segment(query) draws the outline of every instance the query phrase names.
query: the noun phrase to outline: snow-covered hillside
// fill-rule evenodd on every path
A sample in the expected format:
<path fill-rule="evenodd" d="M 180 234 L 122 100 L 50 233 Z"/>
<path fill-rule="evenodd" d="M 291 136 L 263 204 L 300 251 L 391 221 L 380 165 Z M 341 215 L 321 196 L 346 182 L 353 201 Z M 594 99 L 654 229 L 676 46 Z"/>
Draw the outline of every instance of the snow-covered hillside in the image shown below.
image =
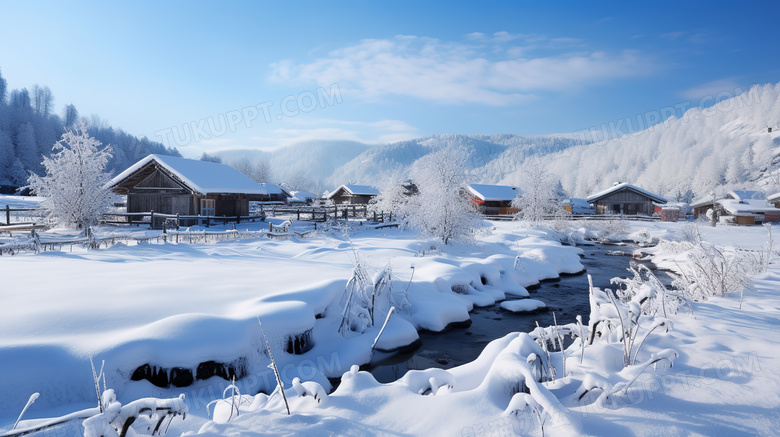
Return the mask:
<path fill-rule="evenodd" d="M 709 108 L 692 108 L 679 118 L 673 117 L 651 128 L 615 139 L 572 148 L 545 157 L 549 170 L 560 177 L 564 189 L 571 194 L 580 197 L 618 181 L 629 182 L 672 199 L 690 190 L 694 196 L 701 196 L 718 187 L 737 186 L 753 183 L 766 184 L 767 169 L 772 170 L 780 141 L 777 127 L 780 122 L 780 84 L 753 87 L 746 93 L 723 101 Z M 512 175 L 507 175 L 501 180 L 508 183 Z M 766 187 L 771 191 L 778 187 Z"/>
<path fill-rule="evenodd" d="M 218 153 L 225 163 L 231 164 L 236 160 L 245 158 L 252 162 L 263 160 L 268 161 L 271 171 L 273 182 L 288 182 L 293 179 L 305 178 L 313 182 L 314 187 L 307 187 L 311 189 L 315 189 L 324 184 L 339 167 L 357 156 L 371 147 L 367 144 L 351 141 L 307 141 L 270 152 L 266 152 L 258 150 L 238 150 L 226 151 Z"/>
<path fill-rule="evenodd" d="M 475 182 L 491 183 L 496 182 L 505 175 L 516 171 L 526 158 L 535 155 L 543 155 L 563 150 L 582 143 L 579 139 L 556 136 L 525 137 L 511 134 L 475 135 L 444 134 L 425 137 L 372 148 L 337 169 L 330 179 L 331 185 L 337 185 L 343 181 L 351 181 L 365 183 L 378 183 L 385 176 L 395 173 L 407 174 L 410 168 L 415 161 L 431 152 L 447 145 L 457 144 L 465 146 L 470 152 L 469 169 Z"/>
<path fill-rule="evenodd" d="M 272 152 L 248 151 L 228 151 L 219 154 L 228 163 L 240 156 L 269 161 L 275 181 L 283 182 L 303 176 L 319 187 L 331 189 L 345 183 L 378 184 L 389 174 L 408 175 L 409 169 L 418 159 L 446 145 L 459 144 L 471 150 L 469 169 L 473 183 L 493 183 L 519 185 L 525 165 L 543 165 L 561 180 L 563 189 L 571 196 L 583 197 L 619 181 L 632 183 L 671 199 L 698 197 L 716 189 L 758 185 L 769 191 L 780 190 L 780 176 L 774 175 L 780 139 L 780 84 L 756 86 L 745 93 L 705 108 L 691 108 L 679 118 L 674 116 L 644 130 L 638 130 L 652 117 L 642 114 L 575 133 L 538 136 L 521 136 L 510 134 L 478 135 L 440 134 L 378 146 L 346 141 L 309 141 Z"/>

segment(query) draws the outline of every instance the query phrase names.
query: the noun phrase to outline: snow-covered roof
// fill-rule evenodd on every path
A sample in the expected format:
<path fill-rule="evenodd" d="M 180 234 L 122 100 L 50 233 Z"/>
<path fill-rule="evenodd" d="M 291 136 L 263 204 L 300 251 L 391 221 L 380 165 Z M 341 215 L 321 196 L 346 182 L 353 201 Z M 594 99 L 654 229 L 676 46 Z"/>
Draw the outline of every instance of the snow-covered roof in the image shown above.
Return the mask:
<path fill-rule="evenodd" d="M 292 191 L 291 193 L 293 197 L 293 198 L 306 200 L 311 199 L 315 199 L 319 197 L 315 194 L 307 191 Z"/>
<path fill-rule="evenodd" d="M 766 200 L 762 199 L 734 200 L 736 199 L 726 199 L 720 200 L 718 202 L 724 210 L 733 215 L 744 214 L 771 213 L 780 214 L 780 209 L 771 206 Z"/>
<path fill-rule="evenodd" d="M 327 198 L 331 198 L 343 188 L 348 192 L 353 195 L 360 195 L 375 196 L 380 194 L 378 190 L 373 186 L 350 184 L 341 185 L 341 186 L 329 194 Z"/>
<path fill-rule="evenodd" d="M 561 203 L 564 205 L 571 205 L 572 211 L 570 211 L 574 214 L 591 214 L 594 212 L 594 208 L 584 199 L 580 198 L 570 198 L 562 201 Z"/>
<path fill-rule="evenodd" d="M 696 208 L 707 205 L 711 205 L 713 202 L 713 195 L 709 195 L 694 201 L 689 205 L 693 208 Z"/>
<path fill-rule="evenodd" d="M 780 192 L 778 192 L 767 197 L 767 200 L 770 202 L 774 202 L 780 200 Z"/>
<path fill-rule="evenodd" d="M 201 194 L 219 193 L 242 194 L 256 194 L 265 195 L 269 194 L 265 186 L 259 184 L 237 170 L 227 165 L 197 160 L 150 154 L 115 177 L 109 182 L 108 186 L 113 187 L 151 162 L 155 163 L 177 177 L 192 190 Z"/>
<path fill-rule="evenodd" d="M 604 197 L 611 194 L 625 189 L 633 191 L 648 197 L 655 202 L 662 203 L 667 203 L 667 199 L 627 183 L 619 183 L 603 191 L 593 194 L 586 199 L 589 204 L 599 200 Z"/>
<path fill-rule="evenodd" d="M 740 201 L 740 200 L 761 199 L 766 199 L 765 194 L 759 191 L 751 190 L 733 190 L 728 193 L 729 196 L 734 199 Z"/>
<path fill-rule="evenodd" d="M 269 195 L 274 194 L 283 194 L 284 192 L 281 186 L 271 183 L 260 183 L 260 185 L 264 187 Z"/>
<path fill-rule="evenodd" d="M 499 185 L 475 184 L 469 184 L 467 187 L 469 192 L 481 200 L 486 201 L 509 201 L 514 199 L 518 195 L 519 191 L 516 187 Z"/>

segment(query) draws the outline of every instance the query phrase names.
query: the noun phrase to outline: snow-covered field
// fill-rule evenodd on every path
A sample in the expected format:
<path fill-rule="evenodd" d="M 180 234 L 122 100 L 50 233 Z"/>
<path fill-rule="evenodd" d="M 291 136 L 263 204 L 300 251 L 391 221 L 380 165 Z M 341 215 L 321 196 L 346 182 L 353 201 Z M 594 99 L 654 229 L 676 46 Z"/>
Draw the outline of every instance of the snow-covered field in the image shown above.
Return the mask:
<path fill-rule="evenodd" d="M 512 333 L 489 344 L 477 361 L 448 370 L 412 371 L 395 383 L 381 384 L 355 366 L 371 361 L 371 349 L 391 304 L 397 308 L 377 343 L 378 351 L 414 344 L 419 329 L 436 330 L 467 319 L 470 308 L 529 296 L 524 288 L 543 279 L 580 270 L 579 249 L 552 241 L 552 232 L 521 227 L 518 223 L 490 223 L 473 245 L 443 246 L 417 240 L 412 232 L 391 229 L 374 229 L 359 224 L 286 240 L 248 239 L 208 244 L 119 244 L 107 249 L 24 254 L 0 258 L 0 432 L 9 430 L 31 393 L 41 393 L 19 427 L 33 426 L 40 419 L 96 406 L 89 355 L 98 367 L 105 360 L 106 384 L 124 405 L 140 397 L 176 398 L 183 393 L 189 411 L 186 420 L 174 419 L 167 434 L 176 435 L 540 435 L 540 417 L 547 435 L 775 435 L 780 424 L 780 349 L 772 333 L 780 323 L 780 264 L 769 264 L 767 272 L 754 277 L 755 290 L 745 292 L 741 310 L 739 292 L 691 303 L 693 315 L 682 309 L 665 324 L 659 314 L 645 316 L 639 325 L 633 364 L 623 368 L 624 345 L 609 331 L 585 348 L 578 338 L 566 349 L 565 369 L 561 352 L 533 341 L 542 333 Z M 358 263 L 377 284 L 383 273 L 390 274 L 392 287 L 377 295 L 373 327 L 355 322 L 345 337 L 339 331 L 348 283 Z M 700 227 L 701 239 L 760 252 L 767 240 L 766 228 Z M 681 224 L 634 223 L 616 227 L 638 239 L 686 240 L 692 229 Z M 239 375 L 236 387 L 244 395 L 206 408 L 230 383 L 219 376 L 193 377 L 215 363 Z M 671 268 L 685 264 L 687 246 L 675 242 L 647 249 L 660 267 Z M 288 416 L 279 392 L 267 396 L 277 387 L 257 318 L 264 324 L 293 415 Z M 182 387 L 130 380 L 133 374 L 155 377 L 162 368 L 167 378 L 193 383 Z M 586 337 L 588 326 L 564 325 L 561 330 Z M 81 433 L 81 421 L 74 421 L 63 435 Z M 608 302 L 594 316 L 610 317 Z M 542 334 L 554 342 L 558 332 L 548 329 Z M 257 231 L 268 224 L 239 225 Z M 654 326 L 643 345 L 638 342 Z"/>

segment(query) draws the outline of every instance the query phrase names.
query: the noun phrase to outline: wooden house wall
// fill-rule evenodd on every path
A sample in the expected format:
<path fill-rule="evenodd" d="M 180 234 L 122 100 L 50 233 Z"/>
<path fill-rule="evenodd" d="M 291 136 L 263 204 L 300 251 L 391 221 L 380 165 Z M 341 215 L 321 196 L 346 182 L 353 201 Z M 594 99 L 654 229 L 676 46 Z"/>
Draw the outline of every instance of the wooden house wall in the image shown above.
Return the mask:
<path fill-rule="evenodd" d="M 165 214 L 178 214 L 187 215 L 196 214 L 199 207 L 198 197 L 190 194 L 175 194 L 167 192 L 141 192 L 131 191 L 127 197 L 127 210 L 129 213 L 138 212 L 148 212 L 152 211 Z"/>
<path fill-rule="evenodd" d="M 208 196 L 204 197 L 215 199 L 215 216 L 226 216 L 230 217 L 241 216 L 249 216 L 249 201 L 246 196 L 238 194 L 233 195 L 227 194 L 222 195 Z"/>
<path fill-rule="evenodd" d="M 372 195 L 354 195 L 350 194 L 345 190 L 341 189 L 340 191 L 331 198 L 334 204 L 354 204 L 359 205 L 368 204 L 372 198 L 376 197 Z"/>
<path fill-rule="evenodd" d="M 596 214 L 603 214 L 619 213 L 626 214 L 641 214 L 652 215 L 654 211 L 654 207 L 653 200 L 648 197 L 630 190 L 622 190 L 611 194 L 594 203 Z"/>

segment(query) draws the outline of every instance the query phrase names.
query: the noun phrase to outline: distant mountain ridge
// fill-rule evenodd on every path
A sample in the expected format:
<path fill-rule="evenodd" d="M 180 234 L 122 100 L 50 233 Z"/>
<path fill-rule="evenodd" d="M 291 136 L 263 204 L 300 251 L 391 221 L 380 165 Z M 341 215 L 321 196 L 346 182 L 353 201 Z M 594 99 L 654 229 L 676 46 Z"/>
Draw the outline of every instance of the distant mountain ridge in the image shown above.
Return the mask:
<path fill-rule="evenodd" d="M 219 153 L 227 161 L 242 154 L 255 159 L 268 159 L 277 183 L 303 174 L 320 188 L 332 189 L 344 183 L 378 184 L 390 174 L 407 175 L 412 165 L 423 156 L 449 144 L 463 145 L 471 151 L 468 170 L 474 183 L 519 185 L 526 165 L 543 165 L 560 180 L 563 190 L 573 197 L 584 197 L 619 182 L 628 182 L 670 199 L 688 200 L 708 194 L 714 189 L 722 191 L 728 188 L 757 187 L 768 192 L 780 191 L 780 176 L 777 169 L 780 146 L 780 84 L 755 86 L 745 94 L 724 100 L 710 108 L 691 108 L 681 118 L 674 117 L 641 131 L 600 142 L 592 142 L 578 134 L 523 136 L 511 134 L 476 135 L 450 134 L 433 135 L 385 145 L 373 146 L 353 141 L 313 141 L 301 143 L 272 152 L 234 151 Z"/>

